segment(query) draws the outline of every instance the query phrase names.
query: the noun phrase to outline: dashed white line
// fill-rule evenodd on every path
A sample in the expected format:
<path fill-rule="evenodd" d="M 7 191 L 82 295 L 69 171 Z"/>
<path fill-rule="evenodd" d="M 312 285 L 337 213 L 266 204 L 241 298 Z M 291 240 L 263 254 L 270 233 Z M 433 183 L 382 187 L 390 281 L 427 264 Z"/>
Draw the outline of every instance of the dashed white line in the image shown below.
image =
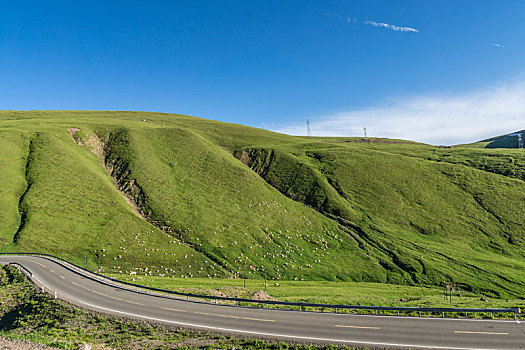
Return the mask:
<path fill-rule="evenodd" d="M 161 309 L 172 311 L 179 312 L 186 312 L 188 311 L 178 309 L 174 309 L 170 308 L 161 307 Z"/>
<path fill-rule="evenodd" d="M 346 328 L 366 329 L 372 329 L 379 330 L 380 328 L 380 327 L 362 326 L 344 325 L 335 325 L 335 327 Z"/>
<path fill-rule="evenodd" d="M 492 335 L 507 335 L 510 333 L 504 332 L 493 332 L 475 331 L 454 331 L 454 333 L 467 334 L 475 334 Z"/>
<path fill-rule="evenodd" d="M 406 347 L 410 348 L 433 349 L 467 350 L 475 350 L 475 348 L 444 347 L 440 346 L 433 346 L 406 344 L 388 343 L 364 341 L 325 338 L 287 335 L 285 334 L 269 333 L 250 331 L 210 326 L 181 322 L 163 319 L 125 312 L 98 306 L 80 301 L 76 301 L 81 304 L 93 308 L 123 315 L 155 321 L 191 327 L 206 329 L 229 332 L 235 332 L 239 333 L 263 336 L 287 338 L 308 340 L 313 341 L 332 342 L 353 344 L 372 345 Z M 488 350 L 494 350 L 492 349 L 485 349 Z"/>
<path fill-rule="evenodd" d="M 256 321 L 267 322 L 275 322 L 275 320 L 263 319 L 257 318 L 245 317 L 230 315 L 219 314 L 204 312 L 195 312 L 177 309 L 166 308 L 164 307 L 160 307 L 161 309 L 178 312 L 182 312 L 195 314 L 212 316 L 216 317 L 229 318 L 240 319 Z"/>
<path fill-rule="evenodd" d="M 240 330 L 186 323 L 157 318 L 115 310 L 87 303 L 77 300 L 78 303 L 97 309 L 133 317 L 192 327 L 222 331 L 256 335 L 308 340 L 315 341 L 322 341 L 342 343 L 387 346 L 397 346 L 418 348 L 427 349 L 442 349 L 465 350 L 472 350 L 472 348 L 454 348 L 438 346 L 401 344 L 351 340 L 336 339 L 279 334 Z M 507 320 L 487 320 L 465 319 L 444 319 L 452 321 L 475 321 L 494 322 L 519 323 L 519 321 Z M 509 333 L 485 332 L 461 331 L 454 331 L 454 333 L 486 334 L 505 335 Z M 384 316 L 364 315 L 355 315 L 353 316 L 370 317 L 407 318 L 407 317 Z M 49 290 L 53 290 L 47 286 L 39 279 L 35 276 L 33 278 Z M 418 320 L 441 320 L 443 319 L 423 318 L 418 318 Z M 273 320 L 253 319 L 254 320 L 274 322 Z M 359 326 L 345 326 L 351 328 L 362 328 Z M 71 283 L 75 285 L 87 289 L 74 282 Z M 186 312 L 182 310 L 170 309 L 174 311 Z M 139 305 L 143 305 L 138 303 L 130 302 Z M 342 325 L 335 325 L 337 326 L 346 327 Z M 243 318 L 247 320 L 252 318 Z M 97 294 L 105 295 L 98 292 Z M 39 265 L 46 266 L 38 263 Z M 127 302 L 129 301 L 121 300 Z"/>
<path fill-rule="evenodd" d="M 241 317 L 241 319 L 248 320 L 258 321 L 265 322 L 275 322 L 275 320 L 262 319 L 256 318 L 245 317 Z"/>

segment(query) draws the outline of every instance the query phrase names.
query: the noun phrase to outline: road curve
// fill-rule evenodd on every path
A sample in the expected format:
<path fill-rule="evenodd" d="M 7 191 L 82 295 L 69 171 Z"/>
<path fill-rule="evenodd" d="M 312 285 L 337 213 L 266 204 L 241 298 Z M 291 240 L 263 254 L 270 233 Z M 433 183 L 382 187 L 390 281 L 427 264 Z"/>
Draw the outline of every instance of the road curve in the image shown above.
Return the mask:
<path fill-rule="evenodd" d="M 57 294 L 59 298 L 80 306 L 100 312 L 175 325 L 212 331 L 233 333 L 253 337 L 300 341 L 312 343 L 328 343 L 379 348 L 469 349 L 525 349 L 525 322 L 500 320 L 447 319 L 343 314 L 306 312 L 227 306 L 150 294 L 122 287 L 100 280 L 94 275 L 88 274 L 64 264 L 45 257 L 8 255 L 0 257 L 0 264 L 15 263 L 22 266 L 32 273 L 32 279 L 39 287 L 44 286 L 46 291 Z"/>

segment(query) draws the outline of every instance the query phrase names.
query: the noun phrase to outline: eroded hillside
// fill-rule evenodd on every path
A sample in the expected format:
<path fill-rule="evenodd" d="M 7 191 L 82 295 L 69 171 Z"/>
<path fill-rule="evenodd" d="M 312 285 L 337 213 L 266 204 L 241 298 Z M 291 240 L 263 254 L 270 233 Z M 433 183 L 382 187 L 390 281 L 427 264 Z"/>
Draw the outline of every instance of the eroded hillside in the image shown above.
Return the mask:
<path fill-rule="evenodd" d="M 53 253 L 82 265 L 87 254 L 90 266 L 97 264 L 99 258 L 104 269 L 129 273 L 180 276 L 236 276 L 246 268 L 247 274 L 263 276 L 265 270 L 273 278 L 371 281 L 406 284 L 441 284 L 444 280 L 457 282 L 465 289 L 474 289 L 502 295 L 524 295 L 525 263 L 524 249 L 525 185 L 523 178 L 525 156 L 519 151 L 452 149 L 440 149 L 422 144 L 349 142 L 344 139 L 329 139 L 292 137 L 252 128 L 178 115 L 131 112 L 0 112 L 0 141 L 4 150 L 0 172 L 2 202 L 0 236 L 3 251 L 33 251 Z"/>

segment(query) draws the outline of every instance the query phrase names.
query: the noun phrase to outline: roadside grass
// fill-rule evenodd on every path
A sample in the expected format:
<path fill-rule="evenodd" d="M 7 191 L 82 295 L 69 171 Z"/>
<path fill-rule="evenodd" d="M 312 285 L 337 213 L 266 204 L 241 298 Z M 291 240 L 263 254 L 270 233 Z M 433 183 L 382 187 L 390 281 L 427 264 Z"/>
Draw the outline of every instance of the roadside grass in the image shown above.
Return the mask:
<path fill-rule="evenodd" d="M 331 304 L 377 306 L 422 307 L 502 308 L 525 307 L 525 299 L 508 299 L 492 298 L 480 293 L 474 293 L 462 290 L 453 290 L 451 299 L 448 294 L 444 297 L 444 289 L 433 286 L 408 286 L 379 283 L 353 282 L 268 280 L 265 291 L 264 280 L 258 279 L 242 279 L 176 278 L 152 276 L 131 276 L 115 274 L 109 274 L 107 276 L 123 281 L 150 287 L 181 292 L 208 295 L 220 295 L 232 297 L 251 298 L 259 292 L 264 292 L 279 301 Z"/>
<path fill-rule="evenodd" d="M 180 115 L 135 112 L 35 111 L 22 112 L 2 111 L 0 117 L 1 146 L 5 152 L 0 156 L 4 166 L 0 170 L 0 251 L 33 251 L 54 254 L 81 266 L 94 270 L 101 264 L 104 272 L 153 276 L 222 278 L 239 276 L 245 267 L 249 278 L 261 278 L 266 270 L 272 280 L 376 282 L 409 286 L 440 285 L 445 281 L 458 284 L 460 289 L 507 299 L 525 295 L 524 221 L 525 213 L 525 154 L 519 150 L 444 148 L 394 140 L 380 140 L 376 142 L 347 142 L 348 138 L 312 138 L 287 136 L 263 130 Z M 93 154 L 92 138 L 99 140 L 104 152 L 102 159 Z M 68 127 L 81 129 L 72 138 Z"/>

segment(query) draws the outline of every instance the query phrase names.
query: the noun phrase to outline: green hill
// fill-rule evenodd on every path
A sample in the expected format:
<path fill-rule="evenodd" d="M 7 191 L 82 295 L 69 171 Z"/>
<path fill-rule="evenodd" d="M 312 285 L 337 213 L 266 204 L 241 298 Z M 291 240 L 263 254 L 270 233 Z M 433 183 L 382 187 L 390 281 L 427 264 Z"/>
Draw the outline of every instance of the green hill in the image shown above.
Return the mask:
<path fill-rule="evenodd" d="M 511 133 L 491 138 L 476 142 L 471 144 L 463 145 L 464 147 L 481 148 L 490 148 L 511 149 L 515 148 L 521 149 L 525 148 L 524 144 L 525 142 L 525 130 L 522 130 Z"/>
<path fill-rule="evenodd" d="M 485 148 L 519 148 L 523 149 L 524 147 L 523 143 L 525 138 L 525 130 L 521 130 L 513 133 L 481 141 L 484 142 L 488 142 Z"/>
<path fill-rule="evenodd" d="M 100 260 L 105 271 L 172 276 L 233 277 L 246 269 L 248 275 L 286 279 L 364 281 L 414 285 L 419 284 L 439 285 L 445 280 L 458 283 L 461 288 L 502 296 L 525 296 L 525 152 L 518 150 L 443 148 L 397 140 L 373 139 L 368 142 L 351 138 L 312 138 L 288 136 L 253 128 L 180 115 L 136 112 L 35 111 L 23 112 L 3 111 L 0 115 L 1 179 L 0 246 L 2 251 L 26 251 L 49 252 L 83 265 L 86 254 L 91 268 Z"/>

